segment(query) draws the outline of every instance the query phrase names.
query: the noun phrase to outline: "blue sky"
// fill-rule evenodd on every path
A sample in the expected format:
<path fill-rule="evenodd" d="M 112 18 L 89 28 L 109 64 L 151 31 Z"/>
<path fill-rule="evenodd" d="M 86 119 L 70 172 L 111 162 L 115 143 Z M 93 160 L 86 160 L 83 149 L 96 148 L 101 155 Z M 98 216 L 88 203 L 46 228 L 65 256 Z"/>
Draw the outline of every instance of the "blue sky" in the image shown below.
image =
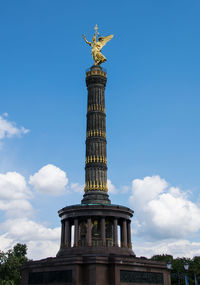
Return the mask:
<path fill-rule="evenodd" d="M 84 180 L 84 169 L 87 91 L 85 84 L 85 70 L 93 64 L 89 48 L 80 36 L 84 33 L 90 41 L 97 23 L 101 35 L 114 34 L 114 38 L 102 50 L 108 61 L 102 66 L 107 69 L 108 77 L 106 92 L 108 171 L 112 202 L 130 206 L 136 211 L 133 221 L 133 241 L 136 254 L 150 256 L 154 253 L 171 253 L 177 256 L 191 256 L 200 254 L 200 224 L 198 219 L 200 212 L 200 182 L 199 169 L 200 153 L 199 149 L 200 139 L 199 127 L 200 123 L 199 109 L 200 103 L 200 40 L 199 36 L 200 22 L 199 13 L 200 1 L 165 1 L 147 0 L 103 1 L 99 2 L 89 1 L 44 0 L 14 1 L 0 1 L 0 99 L 0 124 L 0 210 L 0 239 L 3 250 L 10 247 L 16 242 L 26 242 L 29 247 L 29 256 L 33 258 L 44 257 L 55 254 L 59 245 L 59 230 L 60 222 L 56 212 L 63 206 L 80 202 Z M 16 223 L 23 225 L 28 230 L 25 238 L 21 233 L 20 228 L 13 230 Z M 45 185 L 41 185 L 42 175 L 53 176 L 54 180 L 49 179 Z M 17 206 L 17 221 L 12 214 L 13 205 Z M 154 231 L 148 228 L 148 217 L 151 217 L 151 225 Z M 149 198 L 141 202 L 141 195 Z M 179 208 L 180 218 L 174 211 Z M 37 253 L 38 244 L 43 250 Z M 37 232 L 33 238 L 32 231 Z M 48 246 L 44 247 L 46 238 Z"/>

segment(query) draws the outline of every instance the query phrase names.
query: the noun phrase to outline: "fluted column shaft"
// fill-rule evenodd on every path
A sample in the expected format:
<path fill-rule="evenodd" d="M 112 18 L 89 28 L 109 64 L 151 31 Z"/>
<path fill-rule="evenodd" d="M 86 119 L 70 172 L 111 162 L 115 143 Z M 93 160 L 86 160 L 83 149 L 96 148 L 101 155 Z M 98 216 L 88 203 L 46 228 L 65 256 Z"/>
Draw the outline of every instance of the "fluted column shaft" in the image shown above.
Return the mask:
<path fill-rule="evenodd" d="M 71 245 L 71 226 L 69 221 L 67 219 L 65 222 L 65 227 L 64 225 L 65 231 L 64 229 L 65 233 L 64 235 L 65 239 L 64 243 L 66 247 L 70 247 Z"/>
<path fill-rule="evenodd" d="M 65 239 L 65 224 L 63 220 L 61 223 L 61 248 L 64 247 Z"/>
<path fill-rule="evenodd" d="M 87 221 L 87 245 L 90 246 L 92 245 L 92 239 L 91 224 L 91 218 L 88 218 Z"/>
<path fill-rule="evenodd" d="M 127 239 L 128 247 L 131 248 L 132 248 L 131 237 L 131 221 L 127 221 Z"/>
<path fill-rule="evenodd" d="M 107 204 L 110 203 L 107 193 L 107 154 L 106 127 L 105 100 L 105 89 L 107 78 L 106 79 L 107 73 L 101 70 L 103 69 L 99 66 L 93 66 L 90 71 L 86 73 L 86 82 L 88 91 L 87 110 L 87 123 L 86 146 L 85 171 L 85 194 L 82 203 L 90 203 L 91 201 L 95 202 L 99 202 Z"/>
<path fill-rule="evenodd" d="M 126 220 L 123 220 L 122 225 L 122 240 L 121 241 L 122 247 L 127 247 L 127 224 Z"/>
<path fill-rule="evenodd" d="M 118 246 L 118 220 L 116 219 L 114 219 L 114 246 Z"/>
<path fill-rule="evenodd" d="M 74 222 L 74 246 L 77 247 L 78 246 L 79 234 L 79 230 L 78 219 L 75 219 Z"/>
<path fill-rule="evenodd" d="M 107 191 L 107 164 L 106 141 L 106 133 L 105 110 L 105 88 L 106 80 L 103 76 L 95 75 L 87 78 L 88 95 L 87 110 L 87 127 L 86 150 L 86 157 L 85 190 L 88 191 L 94 190 L 101 191 Z"/>
<path fill-rule="evenodd" d="M 105 224 L 105 219 L 103 216 L 101 219 L 101 233 L 102 245 L 105 246 L 106 244 L 106 239 Z"/>

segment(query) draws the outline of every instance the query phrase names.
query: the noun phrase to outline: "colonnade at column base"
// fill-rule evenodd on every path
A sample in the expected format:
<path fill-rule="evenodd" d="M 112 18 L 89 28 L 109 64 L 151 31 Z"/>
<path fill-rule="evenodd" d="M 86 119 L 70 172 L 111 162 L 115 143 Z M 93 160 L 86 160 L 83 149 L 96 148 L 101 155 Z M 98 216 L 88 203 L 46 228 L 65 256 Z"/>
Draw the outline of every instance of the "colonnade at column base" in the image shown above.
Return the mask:
<path fill-rule="evenodd" d="M 131 237 L 131 221 L 130 219 L 133 215 L 133 211 L 126 207 L 118 205 L 108 204 L 80 204 L 66 207 L 59 211 L 59 215 L 61 219 L 62 226 L 61 231 L 61 240 L 60 249 L 57 256 L 79 255 L 88 253 L 105 254 L 118 254 L 135 256 L 132 250 Z"/>

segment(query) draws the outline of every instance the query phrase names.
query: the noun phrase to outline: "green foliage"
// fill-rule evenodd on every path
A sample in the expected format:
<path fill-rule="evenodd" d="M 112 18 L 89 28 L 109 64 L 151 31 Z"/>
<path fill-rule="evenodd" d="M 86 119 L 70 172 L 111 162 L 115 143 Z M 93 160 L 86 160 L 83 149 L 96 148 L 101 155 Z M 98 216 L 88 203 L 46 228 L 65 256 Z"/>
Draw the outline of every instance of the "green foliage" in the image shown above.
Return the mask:
<path fill-rule="evenodd" d="M 19 243 L 14 246 L 14 248 L 5 252 L 0 251 L 0 285 L 19 285 L 20 283 L 21 276 L 20 271 L 21 267 L 27 260 L 26 256 L 27 250 L 27 246 L 24 244 L 19 244 Z"/>
<path fill-rule="evenodd" d="M 170 261 L 171 263 L 173 260 L 173 256 L 172 255 L 168 255 L 162 254 L 164 255 L 154 255 L 151 259 L 155 261 L 162 261 L 166 262 L 166 263 Z"/>
<path fill-rule="evenodd" d="M 165 254 L 161 255 L 156 255 L 151 258 L 152 260 L 159 261 L 169 262 L 170 261 L 172 265 L 171 274 L 171 284 L 173 285 L 177 284 L 181 285 L 185 285 L 185 274 L 187 274 L 189 278 L 189 284 L 191 285 L 195 285 L 195 277 L 194 279 L 195 274 L 196 274 L 199 285 L 200 283 L 200 256 L 196 256 L 192 259 L 188 258 L 175 258 L 174 260 L 173 256 L 169 255 L 163 255 Z M 184 264 L 186 261 L 189 265 L 189 269 L 187 273 L 184 268 Z"/>

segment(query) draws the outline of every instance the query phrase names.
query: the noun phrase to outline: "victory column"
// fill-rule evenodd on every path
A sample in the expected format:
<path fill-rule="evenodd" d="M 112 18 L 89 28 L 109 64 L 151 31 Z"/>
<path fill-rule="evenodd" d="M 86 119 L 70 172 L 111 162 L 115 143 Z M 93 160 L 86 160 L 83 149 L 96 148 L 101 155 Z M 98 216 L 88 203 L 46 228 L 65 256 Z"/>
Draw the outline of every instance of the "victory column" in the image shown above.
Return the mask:
<path fill-rule="evenodd" d="M 60 248 L 56 257 L 35 261 L 31 261 L 24 265 L 22 269 L 22 280 L 21 285 L 93 285 L 139 285 L 143 284 L 162 285 L 170 285 L 170 274 L 164 263 L 157 262 L 146 259 L 136 258 L 132 250 L 131 235 L 131 218 L 133 215 L 133 211 L 126 207 L 119 205 L 113 205 L 109 199 L 107 185 L 107 160 L 106 141 L 105 88 L 107 80 L 107 73 L 99 66 L 107 60 L 101 52 L 102 47 L 114 36 L 100 37 L 99 36 L 96 24 L 95 33 L 91 42 L 87 41 L 85 35 L 82 36 L 86 43 L 91 46 L 91 52 L 94 60 L 94 64 L 86 74 L 86 83 L 88 91 L 87 112 L 86 150 L 85 167 L 85 192 L 81 204 L 67 206 L 63 208 L 58 212 L 61 219 L 61 239 Z"/>
<path fill-rule="evenodd" d="M 92 42 L 87 41 L 84 34 L 83 37 L 85 42 L 91 46 L 91 53 L 94 61 L 94 65 L 86 75 L 86 82 L 88 90 L 87 111 L 87 121 L 86 144 L 85 174 L 85 194 L 82 203 L 110 203 L 107 193 L 108 192 L 107 185 L 107 172 L 106 129 L 105 100 L 105 88 L 107 79 L 107 75 L 99 65 L 107 60 L 101 52 L 102 47 L 110 40 L 114 37 L 112 35 L 105 37 L 99 37 L 97 42 L 98 31 L 97 30 L 97 24 L 95 27 L 95 33 L 92 39 Z"/>

